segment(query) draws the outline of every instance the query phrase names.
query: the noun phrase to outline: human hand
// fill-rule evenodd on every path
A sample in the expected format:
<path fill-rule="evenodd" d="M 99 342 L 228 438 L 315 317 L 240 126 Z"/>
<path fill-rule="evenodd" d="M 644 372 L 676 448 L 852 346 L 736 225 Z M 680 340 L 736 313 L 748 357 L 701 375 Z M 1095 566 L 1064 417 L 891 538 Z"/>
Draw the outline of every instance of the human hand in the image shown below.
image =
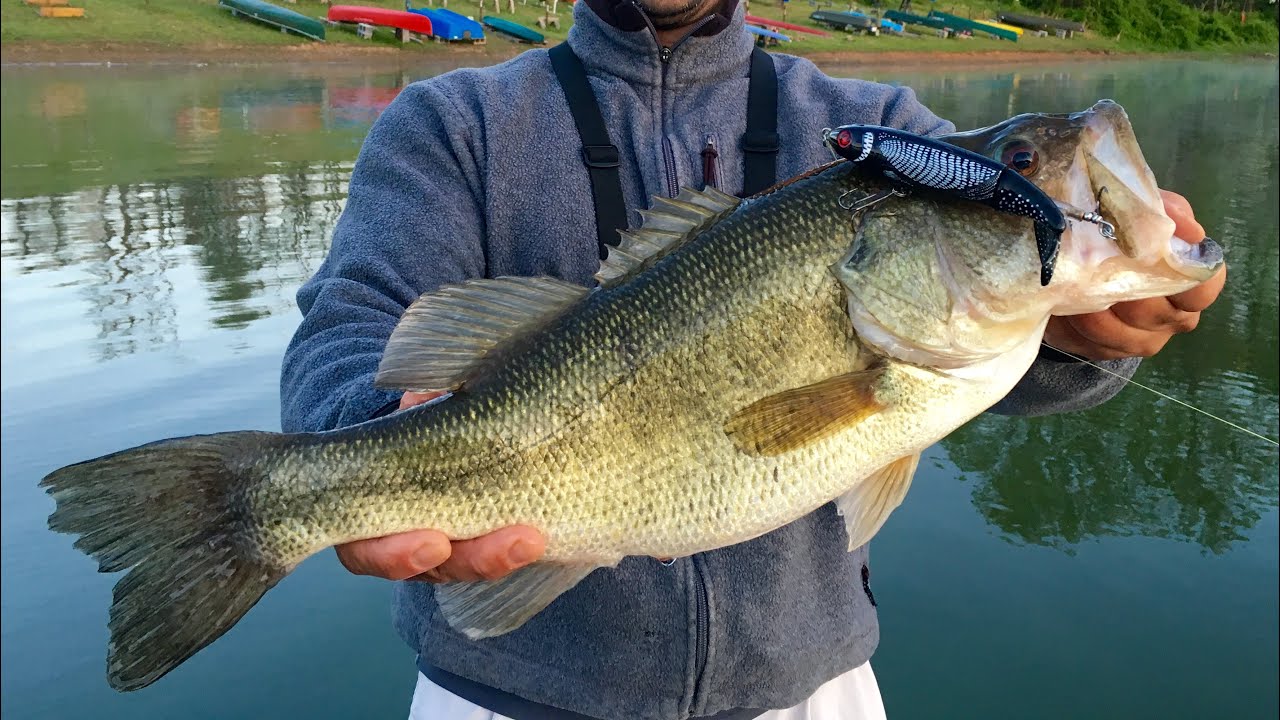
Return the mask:
<path fill-rule="evenodd" d="M 536 528 L 516 524 L 473 539 L 451 542 L 447 536 L 435 530 L 421 530 L 357 541 L 336 546 L 338 558 L 346 569 L 354 574 L 375 576 L 390 580 L 416 579 L 432 582 L 496 580 L 538 559 L 545 551 L 545 539 Z M 400 403 L 400 410 L 423 403 L 443 394 L 405 392 Z"/>
<path fill-rule="evenodd" d="M 1111 360 L 1129 357 L 1148 357 L 1158 353 L 1175 334 L 1189 332 L 1197 326 L 1201 312 L 1214 302 L 1222 290 L 1226 279 L 1225 265 L 1212 278 L 1189 290 L 1173 296 L 1119 303 L 1104 311 L 1082 315 L 1051 317 L 1045 332 L 1044 342 L 1057 349 L 1092 360 Z M 1189 242 L 1200 242 L 1205 236 L 1204 228 L 1196 221 L 1188 201 L 1177 193 L 1161 190 L 1165 211 L 1175 223 L 1175 235 Z"/>

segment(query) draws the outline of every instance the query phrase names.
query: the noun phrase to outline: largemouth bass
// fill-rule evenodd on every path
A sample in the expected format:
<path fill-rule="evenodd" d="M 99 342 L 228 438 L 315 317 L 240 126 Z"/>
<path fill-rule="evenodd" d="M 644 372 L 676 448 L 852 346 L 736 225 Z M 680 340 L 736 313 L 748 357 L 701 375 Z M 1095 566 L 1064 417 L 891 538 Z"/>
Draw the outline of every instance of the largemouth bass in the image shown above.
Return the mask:
<path fill-rule="evenodd" d="M 437 585 L 440 611 L 454 627 L 477 639 L 514 630 L 586 576 L 629 555 L 679 557 L 756 538 L 835 500 L 846 521 L 851 549 L 869 541 L 903 499 L 922 451 L 1005 396 L 1033 362 L 1049 315 L 1098 311 L 1114 303 L 1184 291 L 1211 276 L 1222 262 L 1220 247 L 1177 239 L 1123 109 L 1105 100 L 1080 114 L 1019 116 L 991 128 L 949 136 L 946 141 L 1002 162 L 1013 151 L 1019 172 L 1064 207 L 1095 210 L 1116 228 L 1113 240 L 1092 223 L 1074 222 L 1064 231 L 1052 282 L 1043 287 L 1032 222 L 970 202 L 931 197 L 893 198 L 855 213 L 849 201 L 885 190 L 885 182 L 840 159 L 744 202 L 710 190 L 659 200 L 602 265 L 597 289 L 544 278 L 477 280 L 426 295 L 407 310 L 386 348 L 378 384 L 417 391 L 449 390 L 449 399 L 329 433 L 234 432 L 165 440 L 56 470 L 42 481 L 57 503 L 50 528 L 80 535 L 75 546 L 98 560 L 101 572 L 129 571 L 116 585 L 110 615 L 109 682 L 122 691 L 147 686 L 228 630 L 267 591 L 308 556 L 337 543 L 430 527 L 461 540 L 519 522 L 542 529 L 548 539 L 544 559 L 499 581 Z"/>

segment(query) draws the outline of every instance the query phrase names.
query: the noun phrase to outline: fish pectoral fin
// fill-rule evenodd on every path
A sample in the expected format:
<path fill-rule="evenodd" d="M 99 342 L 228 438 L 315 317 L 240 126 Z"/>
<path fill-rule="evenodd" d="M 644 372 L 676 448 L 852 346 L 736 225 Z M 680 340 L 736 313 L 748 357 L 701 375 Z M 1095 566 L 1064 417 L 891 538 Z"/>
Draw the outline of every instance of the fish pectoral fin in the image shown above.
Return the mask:
<path fill-rule="evenodd" d="M 844 518 L 851 551 L 867 543 L 881 528 L 892 511 L 901 504 L 906 495 L 920 460 L 918 453 L 894 461 L 878 470 L 862 481 L 854 488 L 835 500 L 838 513 Z"/>
<path fill-rule="evenodd" d="M 884 372 L 882 365 L 833 377 L 814 384 L 784 391 L 761 399 L 736 412 L 725 424 L 724 429 L 738 448 L 750 454 L 769 456 L 778 455 L 819 441 L 855 425 L 885 408 L 877 399 L 875 389 Z"/>
<path fill-rule="evenodd" d="M 569 590 L 600 565 L 592 564 L 567 564 L 540 562 L 525 567 L 495 581 L 445 583 L 435 586 L 435 597 L 442 615 L 454 629 L 474 640 L 503 634 L 518 628 L 565 592 Z"/>
<path fill-rule="evenodd" d="M 424 392 L 456 389 L 465 382 L 481 375 L 494 364 L 494 359 L 551 323 L 590 292 L 586 287 L 547 277 L 504 277 L 494 279 L 472 280 L 424 294 L 407 309 L 389 339 L 375 378 L 376 387 Z"/>

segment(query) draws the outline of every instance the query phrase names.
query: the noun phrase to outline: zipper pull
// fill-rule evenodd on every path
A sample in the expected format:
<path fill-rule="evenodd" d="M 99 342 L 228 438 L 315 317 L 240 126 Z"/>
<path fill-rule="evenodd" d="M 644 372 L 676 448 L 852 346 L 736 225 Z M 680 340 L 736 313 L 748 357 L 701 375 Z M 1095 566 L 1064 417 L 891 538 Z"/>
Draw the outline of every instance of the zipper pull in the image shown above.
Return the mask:
<path fill-rule="evenodd" d="M 711 136 L 707 136 L 706 144 L 701 152 L 702 164 L 702 172 L 704 180 L 704 190 L 708 187 L 718 189 L 718 179 L 716 169 L 716 161 L 718 158 L 718 152 L 715 147 L 714 140 Z"/>
<path fill-rule="evenodd" d="M 662 46 L 660 47 L 659 56 L 661 63 L 666 63 L 670 60 L 673 51 L 670 47 Z"/>

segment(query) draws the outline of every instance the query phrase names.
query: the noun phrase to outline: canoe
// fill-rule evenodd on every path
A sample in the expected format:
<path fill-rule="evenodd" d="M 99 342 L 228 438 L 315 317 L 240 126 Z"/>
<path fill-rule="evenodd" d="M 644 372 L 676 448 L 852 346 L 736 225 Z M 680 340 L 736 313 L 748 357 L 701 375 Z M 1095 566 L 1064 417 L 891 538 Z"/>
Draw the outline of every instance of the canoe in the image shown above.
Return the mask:
<path fill-rule="evenodd" d="M 450 41 L 477 42 L 482 42 L 486 39 L 482 26 L 477 22 L 467 17 L 447 9 L 413 8 L 408 12 L 425 16 L 431 20 L 433 30 L 431 35 L 438 39 Z"/>
<path fill-rule="evenodd" d="M 751 24 L 747 24 L 746 29 L 751 33 L 760 37 L 774 40 L 780 42 L 790 42 L 791 38 L 775 31 L 764 28 Z"/>
<path fill-rule="evenodd" d="M 936 18 L 942 20 L 948 28 L 959 31 L 980 32 L 999 38 L 1016 42 L 1019 36 L 1013 32 L 988 25 L 980 22 L 938 11 L 933 9 L 929 14 L 929 18 Z"/>
<path fill-rule="evenodd" d="M 981 20 L 980 23 L 1012 32 L 1013 32 L 1020 37 L 1022 37 L 1026 29 L 1005 24 L 992 20 Z"/>
<path fill-rule="evenodd" d="M 945 23 L 940 19 L 917 15 L 902 11 L 889 10 L 884 13 L 884 18 L 900 23 L 904 25 L 909 24 L 926 26 L 937 30 L 946 29 Z"/>
<path fill-rule="evenodd" d="M 534 30 L 519 24 L 502 18 L 491 16 L 483 16 L 481 20 L 482 24 L 497 32 L 523 42 L 539 45 L 546 44 L 544 35 Z"/>
<path fill-rule="evenodd" d="M 810 14 L 810 19 L 839 30 L 868 30 L 875 27 L 875 23 L 869 18 L 845 12 L 822 10 L 818 10 Z"/>
<path fill-rule="evenodd" d="M 1049 32 L 1057 30 L 1063 30 L 1073 32 L 1084 32 L 1086 28 L 1082 23 L 1053 18 L 1005 12 L 999 12 L 996 17 L 1000 22 L 1032 30 L 1041 30 Z"/>
<path fill-rule="evenodd" d="M 325 27 L 321 21 L 281 7 L 259 0 L 219 0 L 219 6 L 229 9 L 234 17 L 246 17 L 278 28 L 283 32 L 291 32 L 322 42 L 325 38 Z"/>
<path fill-rule="evenodd" d="M 327 19 L 331 22 L 362 23 L 372 25 L 395 28 L 426 35 L 432 35 L 432 24 L 430 19 L 420 14 L 390 9 L 364 6 L 336 5 L 328 7 Z"/>
<path fill-rule="evenodd" d="M 758 16 L 750 15 L 745 15 L 746 22 L 752 24 L 770 29 L 781 30 L 787 30 L 824 37 L 830 37 L 830 33 L 820 30 L 803 26 L 793 23 L 772 20 Z"/>

